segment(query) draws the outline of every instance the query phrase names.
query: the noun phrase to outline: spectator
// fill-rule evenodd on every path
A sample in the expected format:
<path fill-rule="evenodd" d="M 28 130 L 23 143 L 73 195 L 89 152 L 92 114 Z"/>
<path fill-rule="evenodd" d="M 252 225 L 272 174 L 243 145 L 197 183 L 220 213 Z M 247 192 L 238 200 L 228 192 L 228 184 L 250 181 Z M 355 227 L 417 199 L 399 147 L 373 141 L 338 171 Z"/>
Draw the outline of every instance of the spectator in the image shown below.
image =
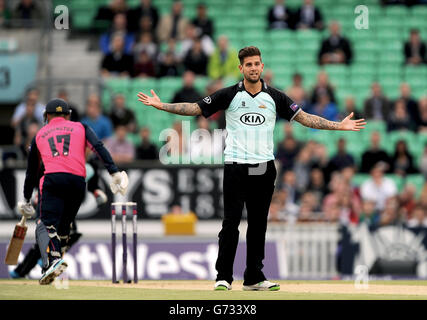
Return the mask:
<path fill-rule="evenodd" d="M 32 121 L 28 123 L 25 129 L 26 133 L 26 136 L 21 136 L 20 145 L 20 149 L 25 158 L 27 158 L 29 154 L 29 150 L 32 141 L 41 127 L 38 121 Z"/>
<path fill-rule="evenodd" d="M 394 196 L 389 198 L 385 201 L 385 205 L 380 215 L 380 226 L 395 225 L 402 223 L 401 218 L 402 218 L 399 214 L 399 206 L 398 201 L 396 196 Z"/>
<path fill-rule="evenodd" d="M 39 92 L 36 88 L 27 89 L 25 102 L 22 102 L 16 107 L 12 116 L 11 125 L 15 129 L 17 125 L 20 122 L 27 112 L 28 105 L 34 106 L 34 116 L 40 124 L 44 122 L 43 115 L 45 106 L 38 101 L 39 97 Z"/>
<path fill-rule="evenodd" d="M 323 27 L 323 22 L 322 15 L 319 9 L 313 5 L 314 0 L 304 0 L 304 4 L 298 9 L 295 15 L 296 25 L 296 29 L 315 29 L 322 30 L 324 26 Z"/>
<path fill-rule="evenodd" d="M 355 162 L 353 156 L 347 152 L 346 147 L 346 141 L 343 137 L 338 140 L 337 147 L 337 154 L 331 158 L 328 166 L 330 171 L 332 172 L 337 170 L 340 171 L 345 168 L 350 166 L 354 166 Z"/>
<path fill-rule="evenodd" d="M 419 34 L 419 30 L 413 28 L 410 32 L 410 36 L 409 41 L 406 42 L 404 46 L 405 63 L 407 64 L 416 65 L 423 64 L 427 63 L 427 58 L 426 47 L 425 43 L 422 42 Z"/>
<path fill-rule="evenodd" d="M 370 173 L 371 177 L 363 183 L 360 188 L 361 196 L 363 201 L 370 200 L 375 201 L 375 208 L 380 211 L 381 211 L 385 208 L 386 200 L 397 195 L 397 189 L 396 185 L 394 181 L 384 176 L 384 172 L 386 172 L 388 168 L 387 163 L 379 162 L 372 168 Z"/>
<path fill-rule="evenodd" d="M 263 72 L 263 79 L 266 84 L 271 87 L 277 87 L 274 84 L 274 74 L 272 70 L 270 69 L 268 69 Z"/>
<path fill-rule="evenodd" d="M 171 13 L 162 17 L 159 24 L 157 28 L 157 36 L 158 40 L 162 42 L 171 39 L 179 40 L 183 40 L 185 35 L 185 30 L 187 23 L 188 25 L 188 20 L 182 15 L 183 5 L 182 1 L 173 1 Z"/>
<path fill-rule="evenodd" d="M 360 119 L 363 117 L 361 113 L 356 109 L 355 100 L 353 96 L 347 96 L 345 99 L 345 108 L 344 112 L 340 112 L 338 116 L 338 120 L 341 121 L 350 114 L 353 113 L 353 118 L 356 119 Z"/>
<path fill-rule="evenodd" d="M 329 64 L 350 64 L 352 59 L 352 51 L 349 40 L 340 34 L 340 26 L 338 22 L 331 22 L 330 27 L 329 25 L 330 36 L 322 42 L 321 48 L 318 54 L 318 61 L 320 65 Z"/>
<path fill-rule="evenodd" d="M 393 111 L 389 116 L 387 123 L 387 130 L 389 131 L 402 130 L 414 130 L 415 128 L 415 123 L 412 122 L 410 117 L 407 111 L 406 106 L 404 100 L 399 99 L 395 102 Z"/>
<path fill-rule="evenodd" d="M 390 103 L 388 99 L 383 95 L 381 87 L 379 83 L 373 82 L 371 88 L 371 96 L 365 100 L 364 105 L 364 117 L 368 120 L 382 121 L 386 120 L 389 114 L 390 108 Z"/>
<path fill-rule="evenodd" d="M 157 35 L 156 34 L 155 30 L 156 30 L 153 26 L 153 22 L 149 16 L 143 16 L 139 21 L 139 33 L 138 31 L 139 36 L 143 34 L 144 33 L 148 33 L 150 34 L 153 41 L 153 42 L 158 43 Z"/>
<path fill-rule="evenodd" d="M 287 135 L 278 145 L 275 158 L 281 163 L 281 169 L 283 173 L 288 170 L 292 170 L 295 162 L 295 159 L 300 150 L 300 146 L 297 140 L 292 136 Z"/>
<path fill-rule="evenodd" d="M 208 57 L 203 51 L 201 42 L 198 38 L 193 43 L 191 48 L 186 55 L 184 59 L 183 64 L 186 70 L 191 71 L 198 75 L 206 76 L 207 72 Z"/>
<path fill-rule="evenodd" d="M 277 190 L 273 195 L 273 196 L 280 204 L 280 216 L 290 223 L 294 223 L 297 219 L 298 212 L 299 210 L 299 206 L 289 201 L 287 191 L 284 189 L 280 190 Z"/>
<path fill-rule="evenodd" d="M 35 112 L 37 106 L 33 103 L 27 103 L 26 105 L 25 114 L 20 118 L 19 122 L 16 123 L 15 132 L 14 144 L 16 145 L 20 145 L 26 141 L 27 140 L 28 132 L 28 128 L 32 123 L 36 123 L 37 124 L 41 127 L 43 123 L 37 119 Z"/>
<path fill-rule="evenodd" d="M 184 59 L 184 58 L 193 46 L 194 42 L 199 41 L 201 45 L 202 50 L 206 56 L 210 56 L 215 50 L 215 46 L 211 38 L 207 35 L 199 36 L 197 35 L 197 31 L 196 27 L 192 24 L 187 24 L 185 31 L 185 38 L 181 42 L 180 59 Z"/>
<path fill-rule="evenodd" d="M 141 143 L 138 147 L 136 151 L 137 159 L 140 160 L 158 160 L 159 156 L 157 147 L 151 142 L 150 133 L 150 129 L 147 127 L 143 127 L 140 131 Z"/>
<path fill-rule="evenodd" d="M 292 84 L 289 88 L 285 90 L 288 96 L 297 104 L 305 109 L 307 102 L 308 99 L 307 94 L 303 86 L 303 79 L 301 74 L 297 73 L 294 73 L 292 77 Z M 265 76 L 264 79 L 265 81 Z"/>
<path fill-rule="evenodd" d="M 374 228 L 379 226 L 380 219 L 380 215 L 377 209 L 376 210 L 376 205 L 375 201 L 371 200 L 365 200 L 367 201 L 363 201 L 362 208 L 362 210 L 359 217 L 359 223 L 365 223 L 369 226 L 367 227 L 372 227 Z"/>
<path fill-rule="evenodd" d="M 320 205 L 317 201 L 317 198 L 311 192 L 307 191 L 302 194 L 300 202 L 298 218 L 298 222 L 308 222 L 317 221 L 321 219 L 320 212 Z"/>
<path fill-rule="evenodd" d="M 152 35 L 148 32 L 142 32 L 140 36 L 138 42 L 134 45 L 133 50 L 134 56 L 136 61 L 141 52 L 145 51 L 153 61 L 156 59 L 157 55 L 157 50 L 158 50 L 157 46 L 153 40 Z"/>
<path fill-rule="evenodd" d="M 202 116 L 197 116 L 197 130 L 192 132 L 190 141 L 191 143 L 190 149 L 192 162 L 197 164 L 201 163 L 210 164 L 214 163 L 215 159 L 221 159 L 222 161 L 222 156 L 224 148 L 224 137 L 214 135 L 210 128 L 210 121 Z"/>
<path fill-rule="evenodd" d="M 392 173 L 402 176 L 409 174 L 415 173 L 418 171 L 414 167 L 413 162 L 413 158 L 409 151 L 408 151 L 406 142 L 404 140 L 400 140 L 396 143 L 394 155 L 391 160 L 391 169 Z"/>
<path fill-rule="evenodd" d="M 92 128 L 99 139 L 102 140 L 111 136 L 113 132 L 113 127 L 111 122 L 109 118 L 103 115 L 102 113 L 99 96 L 95 94 L 90 94 L 87 100 L 86 109 L 86 114 L 81 120 L 81 122 L 87 125 Z"/>
<path fill-rule="evenodd" d="M 318 143 L 312 140 L 311 140 L 307 142 L 307 145 L 311 151 L 312 156 L 312 160 L 313 166 L 317 166 L 320 168 L 325 169 L 327 166 L 329 162 L 328 153 L 327 149 L 325 145 L 321 143 Z M 329 177 L 325 177 L 325 180 L 328 180 Z"/>
<path fill-rule="evenodd" d="M 330 101 L 329 95 L 326 93 L 321 93 L 319 96 L 318 102 L 313 106 L 312 105 L 311 113 L 332 121 L 336 121 L 338 118 L 338 110 L 336 104 Z"/>
<path fill-rule="evenodd" d="M 116 14 L 121 13 L 127 14 L 128 10 L 126 0 L 111 0 L 109 4 L 105 6 L 100 6 L 95 17 L 95 21 L 110 21 L 112 22 Z"/>
<path fill-rule="evenodd" d="M 419 102 L 418 103 L 419 117 L 417 123 L 417 131 L 420 133 L 426 133 L 427 131 L 427 96 L 420 98 Z"/>
<path fill-rule="evenodd" d="M 151 3 L 151 0 L 140 0 L 140 5 L 128 11 L 128 19 L 129 23 L 128 26 L 130 31 L 136 32 L 140 26 L 138 24 L 142 17 L 149 17 L 152 23 L 153 31 L 156 28 L 159 20 L 159 16 L 157 8 Z"/>
<path fill-rule="evenodd" d="M 268 20 L 269 26 L 268 24 L 269 29 L 293 29 L 293 14 L 289 8 L 285 4 L 285 0 L 275 0 L 275 5 L 270 8 L 268 12 Z"/>
<path fill-rule="evenodd" d="M 212 20 L 208 17 L 206 4 L 202 3 L 199 3 L 197 7 L 197 14 L 195 18 L 194 18 L 192 22 L 196 28 L 197 30 L 197 34 L 200 38 L 201 37 L 205 35 L 211 38 L 212 40 L 214 33 L 214 25 Z"/>
<path fill-rule="evenodd" d="M 312 91 L 311 99 L 311 103 L 314 104 L 318 103 L 320 98 L 320 95 L 325 94 L 329 95 L 329 100 L 334 103 L 336 103 L 335 95 L 334 93 L 335 89 L 329 81 L 328 74 L 324 71 L 320 71 L 317 76 L 317 81 Z"/>
<path fill-rule="evenodd" d="M 112 40 L 115 35 L 119 35 L 123 37 L 124 41 L 124 52 L 129 55 L 132 51 L 133 44 L 135 39 L 132 33 L 127 32 L 127 19 L 125 13 L 119 13 L 114 16 L 113 24 L 111 28 L 108 32 L 102 34 L 100 38 L 100 47 L 102 52 L 106 55 L 112 52 L 113 48 L 112 47 Z"/>
<path fill-rule="evenodd" d="M 421 227 L 426 228 L 427 226 L 427 216 L 426 212 L 421 205 L 418 205 L 414 208 L 413 213 L 413 217 L 407 222 L 407 226 L 410 228 L 414 228 Z"/>
<path fill-rule="evenodd" d="M 417 123 L 419 120 L 419 115 L 418 104 L 416 100 L 411 96 L 411 89 L 408 83 L 402 83 L 400 86 L 400 96 L 397 100 L 402 100 L 405 104 L 407 110 L 411 119 L 411 122 L 413 122 Z"/>
<path fill-rule="evenodd" d="M 71 110 L 71 113 L 70 120 L 73 121 L 77 122 L 80 121 L 80 115 L 77 106 L 72 102 L 69 99 L 68 93 L 66 89 L 64 88 L 63 88 L 58 91 L 57 97 L 67 102 L 68 105 Z"/>
<path fill-rule="evenodd" d="M 21 20 L 19 22 L 20 26 L 27 27 L 33 27 L 36 21 L 41 23 L 43 18 L 43 12 L 35 0 L 21 0 L 15 8 L 12 14 L 12 18 Z"/>
<path fill-rule="evenodd" d="M 183 86 L 180 90 L 176 92 L 173 98 L 172 103 L 185 102 L 195 102 L 201 99 L 202 97 L 199 92 L 195 89 L 194 85 L 195 77 L 194 73 L 190 71 L 186 71 L 183 75 L 182 78 L 183 82 Z"/>
<path fill-rule="evenodd" d="M 409 183 L 407 183 L 404 188 L 404 189 L 398 196 L 400 211 L 401 215 L 407 220 L 408 220 L 413 217 L 412 216 L 414 210 L 417 204 L 416 197 L 416 188 L 413 184 Z"/>
<path fill-rule="evenodd" d="M 309 191 L 315 195 L 319 203 L 321 203 L 323 199 L 327 192 L 327 188 L 325 179 L 323 171 L 320 168 L 316 166 L 311 169 L 309 183 L 307 187 L 307 191 Z"/>
<path fill-rule="evenodd" d="M 390 166 L 391 161 L 386 151 L 382 149 L 380 145 L 381 137 L 379 131 L 375 131 L 371 133 L 371 143 L 369 148 L 362 154 L 360 171 L 363 173 L 369 173 L 374 166 L 379 162 L 383 162 Z"/>
<path fill-rule="evenodd" d="M 175 48 L 175 41 L 172 39 L 168 41 L 168 47 L 166 52 L 162 53 L 159 54 L 159 60 L 158 77 L 169 76 L 178 76 L 179 74 L 179 59 L 176 53 Z"/>
<path fill-rule="evenodd" d="M 420 166 L 420 170 L 423 175 L 426 181 L 427 179 L 427 142 L 424 146 L 424 150 L 422 156 L 421 155 Z"/>
<path fill-rule="evenodd" d="M 283 215 L 281 211 L 281 202 L 273 195 L 270 205 L 268 215 L 268 222 L 276 222 L 285 221 L 285 217 Z"/>
<path fill-rule="evenodd" d="M 238 68 L 239 64 L 240 64 L 237 53 L 234 49 L 230 48 L 229 45 L 228 39 L 224 34 L 218 37 L 217 43 L 218 45 L 214 53 L 210 56 L 208 64 L 208 76 L 213 79 L 224 78 L 228 77 L 236 79 L 240 78 L 240 72 Z"/>
<path fill-rule="evenodd" d="M 118 164 L 129 163 L 133 161 L 135 157 L 135 150 L 134 146 L 131 142 L 127 141 L 126 137 L 128 132 L 126 126 L 122 125 L 118 125 L 115 129 L 114 135 L 110 137 L 105 140 L 105 146 L 110 153 L 112 158 L 114 162 Z"/>
<path fill-rule="evenodd" d="M 0 28 L 4 28 L 9 26 L 10 20 L 12 15 L 11 12 L 7 6 L 5 0 L 0 0 Z"/>
<path fill-rule="evenodd" d="M 154 63 L 152 59 L 146 51 L 141 51 L 134 65 L 132 74 L 135 77 L 141 78 L 154 77 L 156 73 Z"/>
<path fill-rule="evenodd" d="M 124 95 L 119 93 L 114 96 L 111 111 L 109 115 L 114 129 L 121 125 L 126 126 L 128 132 L 133 133 L 137 133 L 137 128 L 136 119 L 133 111 L 126 107 L 126 100 Z"/>
<path fill-rule="evenodd" d="M 123 37 L 119 35 L 115 35 L 112 39 L 112 52 L 104 56 L 101 65 L 101 75 L 104 77 L 116 76 L 123 77 L 128 77 L 132 74 L 133 70 L 133 56 L 128 54 L 124 52 L 124 41 Z"/>
<path fill-rule="evenodd" d="M 289 170 L 286 170 L 282 176 L 282 180 L 281 187 L 280 189 L 284 190 L 287 192 L 288 200 L 290 203 L 295 204 L 298 202 L 301 195 L 299 191 L 298 190 L 296 180 L 296 175 L 293 171 Z"/>
<path fill-rule="evenodd" d="M 307 147 L 303 147 L 299 152 L 296 158 L 294 163 L 293 170 L 298 178 L 296 183 L 297 185 L 298 191 L 303 192 L 305 191 L 308 185 L 310 177 L 311 165 L 312 167 L 311 159 L 311 155 L 310 151 Z"/>

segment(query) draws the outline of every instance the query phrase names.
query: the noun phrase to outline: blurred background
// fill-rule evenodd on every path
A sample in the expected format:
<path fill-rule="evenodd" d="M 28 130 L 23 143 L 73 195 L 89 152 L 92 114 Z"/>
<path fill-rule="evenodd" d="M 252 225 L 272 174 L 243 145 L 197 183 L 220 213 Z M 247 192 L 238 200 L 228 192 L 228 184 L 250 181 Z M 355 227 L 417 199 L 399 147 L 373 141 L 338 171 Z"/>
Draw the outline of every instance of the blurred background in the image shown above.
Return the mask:
<path fill-rule="evenodd" d="M 208 119 L 177 116 L 143 106 L 137 99 L 136 94 L 154 89 L 163 102 L 195 102 L 223 87 L 232 85 L 241 79 L 237 51 L 250 44 L 259 47 L 265 67 L 263 77 L 268 84 L 283 91 L 308 112 L 338 121 L 354 111 L 354 118 L 365 118 L 368 123 L 365 130 L 358 132 L 319 131 L 277 119 L 274 138 L 278 177 L 270 209 L 265 262 L 266 276 L 272 279 L 335 279 L 352 277 L 358 265 L 365 265 L 372 275 L 427 278 L 427 184 L 427 1 L 327 0 L 182 0 L 0 0 L 0 258 L 6 251 L 6 246 L 18 217 L 15 204 L 21 200 L 28 145 L 43 123 L 42 115 L 45 103 L 56 96 L 67 100 L 73 109 L 73 120 L 89 124 L 105 144 L 120 167 L 128 172 L 131 186 L 126 200 L 110 194 L 108 174 L 94 165 L 88 176 L 99 176 L 99 189 L 89 192 L 78 214 L 77 230 L 84 235 L 68 254 L 70 278 L 107 279 L 111 277 L 111 258 L 109 253 L 110 221 L 110 202 L 129 200 L 138 202 L 140 279 L 211 279 L 215 278 L 216 241 L 222 218 L 222 158 L 223 140 L 217 130 L 225 128 L 224 114 L 219 112 Z M 241 225 L 241 241 L 236 259 L 236 278 L 242 278 L 245 258 L 245 220 Z M 159 161 L 159 152 L 166 143 L 177 146 L 178 156 L 166 155 L 172 164 L 166 165 Z M 21 259 L 35 237 L 31 223 Z M 9 268 L 1 264 L 0 277 L 8 277 Z M 166 138 L 162 130 L 172 128 L 177 134 Z M 37 278 L 41 272 L 37 266 L 29 276 Z M 200 135 L 199 129 L 208 130 L 212 135 Z"/>

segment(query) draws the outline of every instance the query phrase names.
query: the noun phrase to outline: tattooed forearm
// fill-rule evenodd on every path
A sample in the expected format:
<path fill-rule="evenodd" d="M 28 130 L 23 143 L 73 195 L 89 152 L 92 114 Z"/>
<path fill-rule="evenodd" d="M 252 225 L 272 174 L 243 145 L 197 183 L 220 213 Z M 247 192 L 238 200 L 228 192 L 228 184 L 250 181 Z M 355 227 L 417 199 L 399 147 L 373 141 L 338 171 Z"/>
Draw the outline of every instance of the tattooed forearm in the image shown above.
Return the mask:
<path fill-rule="evenodd" d="M 297 121 L 303 125 L 312 128 L 316 129 L 333 130 L 341 130 L 340 126 L 340 122 L 336 122 L 327 120 L 321 117 L 307 113 L 301 110 L 295 117 L 294 120 Z"/>
<path fill-rule="evenodd" d="M 163 103 L 161 109 L 162 110 L 172 113 L 180 115 L 192 116 L 201 115 L 201 110 L 198 104 L 196 103 L 172 103 L 174 104 Z"/>

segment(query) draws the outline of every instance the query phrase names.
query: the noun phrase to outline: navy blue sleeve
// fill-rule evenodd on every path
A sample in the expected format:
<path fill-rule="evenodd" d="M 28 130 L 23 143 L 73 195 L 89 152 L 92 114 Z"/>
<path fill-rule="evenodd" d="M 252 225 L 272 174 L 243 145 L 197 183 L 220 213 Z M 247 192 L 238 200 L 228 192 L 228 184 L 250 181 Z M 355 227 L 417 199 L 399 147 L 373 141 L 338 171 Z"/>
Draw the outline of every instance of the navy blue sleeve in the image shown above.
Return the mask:
<path fill-rule="evenodd" d="M 41 159 L 39 151 L 36 143 L 35 136 L 31 143 L 27 163 L 27 167 L 25 180 L 24 185 L 24 198 L 27 200 L 31 199 L 32 194 L 34 189 L 37 185 L 39 180 L 39 172 L 41 165 Z"/>
<path fill-rule="evenodd" d="M 237 85 L 233 85 L 235 86 L 228 87 L 221 89 L 197 102 L 202 111 L 202 115 L 206 118 L 210 117 L 212 115 L 218 111 L 227 109 L 237 92 Z"/>
<path fill-rule="evenodd" d="M 81 124 L 84 126 L 85 130 L 85 134 L 87 142 L 90 147 L 97 155 L 103 162 L 105 167 L 110 174 L 112 174 L 119 171 L 107 149 L 104 146 L 103 141 L 99 140 L 94 131 L 88 126 L 84 124 Z"/>
<path fill-rule="evenodd" d="M 276 112 L 280 117 L 289 121 L 292 121 L 296 114 L 301 110 L 299 106 L 290 98 L 283 92 L 277 89 L 270 87 L 269 88 L 269 93 L 273 99 L 275 103 L 276 107 Z"/>

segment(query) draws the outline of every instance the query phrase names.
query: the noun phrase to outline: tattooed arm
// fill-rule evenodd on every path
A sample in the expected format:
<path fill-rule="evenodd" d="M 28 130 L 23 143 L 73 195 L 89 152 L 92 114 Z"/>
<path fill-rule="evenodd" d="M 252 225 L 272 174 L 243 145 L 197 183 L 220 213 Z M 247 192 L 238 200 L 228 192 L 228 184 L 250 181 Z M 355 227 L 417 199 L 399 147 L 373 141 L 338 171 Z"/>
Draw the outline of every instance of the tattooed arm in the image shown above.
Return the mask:
<path fill-rule="evenodd" d="M 160 110 L 166 111 L 174 114 L 192 116 L 201 115 L 202 113 L 201 109 L 197 103 L 162 103 L 159 97 L 155 94 L 154 90 L 150 90 L 153 96 L 151 97 L 141 92 L 138 93 L 138 100 L 142 102 L 146 105 L 150 105 Z"/>
<path fill-rule="evenodd" d="M 364 119 L 350 120 L 354 113 L 352 113 L 340 122 L 330 121 L 321 117 L 307 113 L 302 110 L 295 116 L 294 120 L 298 122 L 307 127 L 314 128 L 314 129 L 333 130 L 359 131 L 364 128 L 363 125 L 365 125 Z"/>

